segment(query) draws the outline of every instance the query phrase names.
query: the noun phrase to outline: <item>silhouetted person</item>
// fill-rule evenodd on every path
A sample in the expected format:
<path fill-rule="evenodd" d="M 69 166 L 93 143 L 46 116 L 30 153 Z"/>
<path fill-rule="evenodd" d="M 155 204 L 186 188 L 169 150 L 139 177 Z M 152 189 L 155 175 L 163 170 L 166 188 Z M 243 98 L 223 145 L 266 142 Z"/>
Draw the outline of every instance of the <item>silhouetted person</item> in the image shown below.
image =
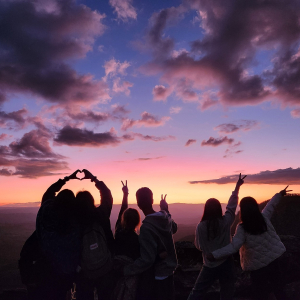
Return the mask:
<path fill-rule="evenodd" d="M 136 209 L 128 208 L 128 194 L 127 179 L 125 185 L 122 180 L 123 200 L 115 227 L 115 267 L 116 271 L 126 265 L 131 264 L 138 258 L 140 257 L 140 247 L 138 234 L 136 232 L 140 224 L 140 214 Z M 123 300 L 135 300 L 138 280 L 137 276 L 120 276 L 119 272 L 116 272 L 115 280 L 116 282 L 112 299 Z"/>
<path fill-rule="evenodd" d="M 145 218 L 142 223 L 140 230 L 139 240 L 140 244 L 140 257 L 131 265 L 125 266 L 124 271 L 124 276 L 142 274 L 138 277 L 141 279 L 137 299 L 174 300 L 174 294 L 173 273 L 177 266 L 177 259 L 172 234 L 177 231 L 177 224 L 172 220 L 168 210 L 168 206 L 164 197 L 161 202 L 161 211 L 157 212 L 153 211 L 153 196 L 152 191 L 145 187 L 140 189 L 136 192 L 136 196 L 138 207 L 143 211 Z M 160 252 L 166 252 L 165 259 L 158 259 Z"/>
<path fill-rule="evenodd" d="M 132 208 L 128 208 L 128 194 L 127 179 L 126 181 L 126 186 L 122 181 L 123 187 L 122 189 L 123 193 L 123 198 L 121 207 L 115 227 L 115 255 L 119 255 L 126 256 L 134 260 L 140 257 L 140 248 L 139 239 L 138 235 L 136 231 L 140 224 L 140 215 L 137 210 Z"/>
<path fill-rule="evenodd" d="M 278 261 L 280 257 L 286 250 L 275 230 L 270 220 L 276 206 L 286 193 L 286 188 L 275 195 L 268 203 L 261 213 L 258 205 L 255 199 L 251 197 L 246 197 L 241 200 L 240 205 L 240 216 L 241 222 L 237 227 L 235 235 L 231 243 L 223 248 L 212 252 L 208 257 L 210 260 L 220 259 L 231 255 L 240 249 L 240 258 L 241 266 L 244 271 L 250 271 L 251 276 L 255 289 L 255 300 L 268 299 L 268 295 L 269 291 L 266 284 L 270 283 L 275 294 L 278 300 L 286 299 L 284 291 L 284 282 L 282 279 Z"/>
<path fill-rule="evenodd" d="M 72 191 L 66 189 L 59 192 L 57 196 L 55 195 L 69 179 L 79 179 L 75 176 L 80 170 L 76 170 L 71 176 L 60 179 L 49 187 L 43 196 L 40 208 L 37 215 L 36 224 L 36 231 L 41 251 L 47 262 L 47 266 L 41 280 L 41 284 L 39 288 L 40 300 L 50 299 L 65 300 L 67 291 L 72 287 L 80 255 L 80 230 L 75 213 L 75 197 Z"/>
<path fill-rule="evenodd" d="M 222 208 L 220 203 L 217 199 L 211 198 L 206 201 L 203 214 L 201 221 L 197 226 L 195 236 L 195 244 L 198 249 L 202 250 L 203 262 L 203 266 L 197 279 L 195 285 L 188 298 L 188 300 L 196 300 L 205 298 L 207 291 L 211 287 L 215 280 L 219 280 L 221 289 L 220 290 L 220 295 L 222 300 L 233 299 L 235 278 L 234 265 L 233 259 L 231 256 L 222 260 L 212 262 L 207 259 L 207 255 L 213 251 L 229 244 L 231 240 L 230 228 L 234 221 L 236 208 L 238 203 L 238 195 L 240 187 L 244 182 L 245 175 L 242 179 L 240 173 L 235 189 L 232 193 L 227 205 L 225 214 L 222 216 Z"/>
<path fill-rule="evenodd" d="M 77 208 L 78 206 L 77 217 L 80 225 L 83 238 L 82 241 L 81 260 L 79 264 L 78 273 L 76 280 L 76 300 L 94 300 L 94 287 L 97 291 L 99 300 L 110 300 L 113 285 L 112 276 L 112 258 L 114 251 L 114 241 L 113 234 L 111 230 L 110 220 L 110 216 L 113 203 L 113 199 L 110 191 L 102 180 L 101 182 L 87 170 L 83 169 L 85 176 L 83 179 L 89 179 L 94 182 L 96 187 L 100 192 L 100 204 L 96 209 L 93 196 L 87 191 L 78 192 L 76 196 Z"/>

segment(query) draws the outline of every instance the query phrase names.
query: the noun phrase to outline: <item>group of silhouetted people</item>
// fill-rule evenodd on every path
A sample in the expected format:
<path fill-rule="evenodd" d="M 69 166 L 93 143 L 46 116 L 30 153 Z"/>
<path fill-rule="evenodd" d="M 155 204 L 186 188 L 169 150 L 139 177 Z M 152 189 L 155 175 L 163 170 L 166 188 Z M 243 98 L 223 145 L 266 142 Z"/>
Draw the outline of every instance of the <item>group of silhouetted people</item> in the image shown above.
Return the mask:
<path fill-rule="evenodd" d="M 145 216 L 141 226 L 140 214 L 136 209 L 128 208 L 128 191 L 127 182 L 122 182 L 123 200 L 116 224 L 114 235 L 111 229 L 110 217 L 113 204 L 113 197 L 107 186 L 85 169 L 79 170 L 51 185 L 43 196 L 36 221 L 36 230 L 31 237 L 31 247 L 25 244 L 21 253 L 20 270 L 28 289 L 28 300 L 65 300 L 68 292 L 75 284 L 77 300 L 93 300 L 96 292 L 99 300 L 175 300 L 173 275 L 177 265 L 177 260 L 173 237 L 177 230 L 177 225 L 171 218 L 165 196 L 161 197 L 159 213 L 153 210 L 153 192 L 147 187 L 140 188 L 136 193 L 137 204 Z M 239 190 L 244 181 L 240 174 L 236 187 L 229 199 L 224 216 L 220 202 L 216 198 L 207 199 L 202 218 L 196 229 L 195 238 L 195 246 L 202 251 L 203 265 L 194 287 L 187 300 L 205 299 L 207 292 L 216 279 L 220 282 L 220 294 L 222 300 L 233 299 L 235 279 L 235 268 L 232 255 L 239 250 L 242 269 L 250 272 L 255 289 L 255 299 L 267 299 L 269 291 L 266 287 L 267 281 L 278 300 L 285 299 L 284 289 L 278 262 L 281 255 L 286 251 L 271 223 L 270 219 L 276 205 L 286 193 L 286 188 L 272 198 L 261 213 L 255 199 L 247 196 L 240 201 L 240 216 L 241 222 L 237 227 L 235 235 L 231 241 L 230 227 L 234 222 Z M 60 190 L 68 180 L 79 180 L 77 172 L 84 172 L 84 179 L 90 179 L 100 192 L 100 205 L 96 208 L 94 199 L 89 191 L 80 191 L 76 195 L 69 189 Z M 30 270 L 22 256 L 26 252 L 35 252 L 37 256 L 31 257 L 32 265 Z M 26 276 L 34 278 L 26 281 Z"/>

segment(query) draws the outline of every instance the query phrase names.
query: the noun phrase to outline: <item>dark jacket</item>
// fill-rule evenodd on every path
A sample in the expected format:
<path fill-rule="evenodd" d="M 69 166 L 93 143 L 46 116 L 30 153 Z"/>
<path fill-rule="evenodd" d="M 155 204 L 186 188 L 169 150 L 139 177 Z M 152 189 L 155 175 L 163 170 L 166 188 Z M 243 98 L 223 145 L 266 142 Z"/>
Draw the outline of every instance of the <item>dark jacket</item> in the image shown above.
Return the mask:
<path fill-rule="evenodd" d="M 172 275 L 177 266 L 177 259 L 172 234 L 177 232 L 177 225 L 171 218 L 170 214 L 164 211 L 162 211 L 148 215 L 143 221 L 140 231 L 139 239 L 140 245 L 140 257 L 132 264 L 124 268 L 124 275 L 134 275 L 142 273 L 153 266 L 155 270 L 155 276 L 162 277 Z M 161 260 L 157 260 L 158 254 L 164 251 L 167 251 L 167 257 Z"/>

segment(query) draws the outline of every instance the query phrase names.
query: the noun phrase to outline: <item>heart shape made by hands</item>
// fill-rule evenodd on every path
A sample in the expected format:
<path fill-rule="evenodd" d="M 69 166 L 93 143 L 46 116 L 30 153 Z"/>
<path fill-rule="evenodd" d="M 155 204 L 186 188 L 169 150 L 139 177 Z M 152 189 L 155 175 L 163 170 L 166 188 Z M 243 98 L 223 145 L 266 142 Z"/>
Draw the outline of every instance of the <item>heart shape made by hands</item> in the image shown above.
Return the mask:
<path fill-rule="evenodd" d="M 84 172 L 80 171 L 82 172 L 78 172 L 76 175 L 76 177 L 80 180 L 82 180 L 85 176 Z"/>

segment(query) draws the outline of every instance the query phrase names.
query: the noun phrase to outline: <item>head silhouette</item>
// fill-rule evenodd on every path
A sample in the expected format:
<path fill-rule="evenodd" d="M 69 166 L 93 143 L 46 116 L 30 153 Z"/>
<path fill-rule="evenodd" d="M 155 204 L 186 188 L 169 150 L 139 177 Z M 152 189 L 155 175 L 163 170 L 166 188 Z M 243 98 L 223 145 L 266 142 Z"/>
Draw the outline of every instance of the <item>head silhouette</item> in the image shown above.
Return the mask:
<path fill-rule="evenodd" d="M 90 192 L 86 191 L 81 191 L 76 194 L 76 195 L 77 217 L 80 224 L 83 225 L 88 225 L 93 222 L 95 210 L 94 199 Z"/>
<path fill-rule="evenodd" d="M 201 221 L 211 220 L 214 219 L 221 218 L 222 216 L 222 208 L 220 203 L 219 200 L 218 200 L 214 198 L 211 198 L 207 200 L 205 204 L 204 209 L 203 215 Z"/>
<path fill-rule="evenodd" d="M 245 197 L 241 200 L 240 205 L 240 218 L 245 231 L 251 234 L 256 235 L 261 234 L 267 230 L 267 226 L 262 214 L 261 213 L 259 209 L 257 202 L 254 198 L 250 197 Z"/>
<path fill-rule="evenodd" d="M 152 209 L 153 201 L 153 195 L 152 191 L 149 188 L 145 187 L 141 187 L 136 193 L 137 204 L 139 208 L 143 211 L 148 209 Z"/>
<path fill-rule="evenodd" d="M 122 228 L 129 231 L 134 231 L 139 227 L 140 223 L 140 216 L 139 212 L 135 209 L 131 208 L 129 208 L 125 210 L 122 215 L 121 222 Z"/>
<path fill-rule="evenodd" d="M 68 189 L 64 189 L 58 193 L 54 200 L 54 207 L 59 211 L 69 211 L 73 210 L 75 202 L 75 197 L 74 193 L 70 190 Z"/>

